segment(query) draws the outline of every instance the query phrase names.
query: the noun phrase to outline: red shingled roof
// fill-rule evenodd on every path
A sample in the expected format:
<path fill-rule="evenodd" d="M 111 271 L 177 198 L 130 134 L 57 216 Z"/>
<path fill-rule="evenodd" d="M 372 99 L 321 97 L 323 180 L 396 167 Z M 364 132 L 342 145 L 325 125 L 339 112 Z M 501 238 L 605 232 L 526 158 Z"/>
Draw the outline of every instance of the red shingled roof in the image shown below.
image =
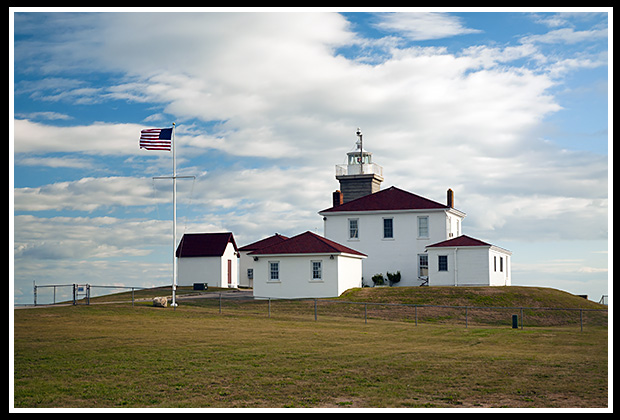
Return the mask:
<path fill-rule="evenodd" d="M 373 194 L 367 195 L 338 206 L 333 207 L 324 210 L 318 213 L 337 212 L 395 210 L 428 209 L 448 209 L 448 206 L 417 195 L 392 186 L 387 189 L 379 191 Z"/>
<path fill-rule="evenodd" d="M 250 244 L 244 246 L 238 249 L 241 251 L 252 251 L 260 249 L 269 246 L 277 244 L 285 240 L 290 239 L 287 237 L 276 233 L 275 235 L 271 236 Z"/>
<path fill-rule="evenodd" d="M 493 245 L 486 243 L 482 241 L 465 235 L 461 235 L 461 236 L 451 239 L 443 241 L 433 244 L 427 246 L 427 248 L 434 247 L 464 247 L 487 246 L 493 246 Z"/>
<path fill-rule="evenodd" d="M 249 253 L 249 255 L 263 255 L 286 254 L 323 254 L 328 253 L 333 254 L 344 253 L 367 257 L 366 255 L 350 248 L 344 246 L 308 231 L 281 242 Z"/>
<path fill-rule="evenodd" d="M 233 244 L 235 251 L 237 251 L 237 248 L 232 232 L 225 232 L 223 233 L 196 233 L 184 234 L 176 251 L 176 257 L 203 257 L 222 256 L 229 242 Z"/>

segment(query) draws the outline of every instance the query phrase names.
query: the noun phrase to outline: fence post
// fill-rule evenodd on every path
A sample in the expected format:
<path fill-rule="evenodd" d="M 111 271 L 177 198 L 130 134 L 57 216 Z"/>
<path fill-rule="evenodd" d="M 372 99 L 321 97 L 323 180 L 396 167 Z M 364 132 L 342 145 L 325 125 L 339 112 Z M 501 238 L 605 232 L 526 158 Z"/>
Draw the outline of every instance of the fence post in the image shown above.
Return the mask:
<path fill-rule="evenodd" d="M 365 324 L 367 324 L 367 303 L 364 303 L 364 312 Z"/>
<path fill-rule="evenodd" d="M 580 309 L 580 331 L 583 332 L 583 309 Z"/>
<path fill-rule="evenodd" d="M 315 297 L 314 302 L 314 320 L 317 321 L 317 300 Z"/>
<path fill-rule="evenodd" d="M 465 310 L 466 313 L 465 314 L 466 328 L 468 328 L 468 308 L 466 305 Z"/>
<path fill-rule="evenodd" d="M 269 296 L 268 301 L 268 318 L 272 317 L 271 316 L 271 300 Z"/>
<path fill-rule="evenodd" d="M 219 296 L 219 312 L 221 315 L 222 311 L 222 294 L 220 291 Z"/>
<path fill-rule="evenodd" d="M 523 309 L 521 306 L 520 311 L 520 316 L 521 326 L 521 330 L 523 330 Z"/>
<path fill-rule="evenodd" d="M 415 310 L 415 326 L 419 325 L 418 324 L 418 313 L 417 308 L 418 310 L 418 306 L 417 304 L 414 306 Z"/>

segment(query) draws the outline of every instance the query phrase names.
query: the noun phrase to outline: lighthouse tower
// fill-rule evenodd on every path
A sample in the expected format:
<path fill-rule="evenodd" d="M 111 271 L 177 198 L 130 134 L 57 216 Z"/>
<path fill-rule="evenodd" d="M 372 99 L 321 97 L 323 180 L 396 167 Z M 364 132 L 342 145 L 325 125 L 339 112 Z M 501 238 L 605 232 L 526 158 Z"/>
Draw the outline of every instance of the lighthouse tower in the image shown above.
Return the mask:
<path fill-rule="evenodd" d="M 361 131 L 358 127 L 356 134 L 358 137 L 355 150 L 347 153 L 347 164 L 341 165 L 336 165 L 336 178 L 340 183 L 340 190 L 334 192 L 333 199 L 333 206 L 340 205 L 356 199 L 379 191 L 381 182 L 384 180 L 382 167 L 372 162 L 372 153 L 363 149 L 363 136 Z"/>

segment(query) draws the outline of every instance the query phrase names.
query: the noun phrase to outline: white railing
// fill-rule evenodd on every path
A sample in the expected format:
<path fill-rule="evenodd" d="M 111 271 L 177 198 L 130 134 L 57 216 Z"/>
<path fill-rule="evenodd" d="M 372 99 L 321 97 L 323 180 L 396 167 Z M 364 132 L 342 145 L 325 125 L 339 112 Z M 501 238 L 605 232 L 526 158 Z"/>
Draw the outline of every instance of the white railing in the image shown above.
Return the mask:
<path fill-rule="evenodd" d="M 382 177 L 383 175 L 383 169 L 381 166 L 374 163 L 358 165 L 348 165 L 346 164 L 336 165 L 336 176 L 349 175 L 372 174 L 376 174 Z"/>

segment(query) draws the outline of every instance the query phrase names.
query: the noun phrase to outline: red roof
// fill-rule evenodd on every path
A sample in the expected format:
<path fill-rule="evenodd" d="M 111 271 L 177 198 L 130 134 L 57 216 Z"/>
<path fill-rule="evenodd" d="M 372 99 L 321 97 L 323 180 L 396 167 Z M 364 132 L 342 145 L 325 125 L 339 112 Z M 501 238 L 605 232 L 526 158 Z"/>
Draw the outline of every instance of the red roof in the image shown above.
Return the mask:
<path fill-rule="evenodd" d="M 224 233 L 196 233 L 184 234 L 176 251 L 176 257 L 203 257 L 222 256 L 229 242 L 233 244 L 235 251 L 237 251 L 237 248 L 232 232 L 226 232 Z"/>
<path fill-rule="evenodd" d="M 308 231 L 281 242 L 268 247 L 262 248 L 249 253 L 249 255 L 263 255 L 286 254 L 320 254 L 331 253 L 329 254 L 345 253 L 367 257 L 366 255 L 357 251 L 332 241 Z"/>
<path fill-rule="evenodd" d="M 290 239 L 287 237 L 276 233 L 275 235 L 268 237 L 258 241 L 239 248 L 239 251 L 252 251 L 260 249 L 269 246 L 277 244 L 285 240 Z"/>
<path fill-rule="evenodd" d="M 392 187 L 380 191 L 373 194 L 367 195 L 338 206 L 333 207 L 324 210 L 318 213 L 329 212 L 346 212 L 365 211 L 396 210 L 427 209 L 450 209 L 447 205 L 439 203 L 392 186 Z"/>
<path fill-rule="evenodd" d="M 461 236 L 451 239 L 443 241 L 433 244 L 427 246 L 427 248 L 434 247 L 464 247 L 487 246 L 493 246 L 493 245 L 486 243 L 482 241 L 465 235 L 461 235 Z"/>

